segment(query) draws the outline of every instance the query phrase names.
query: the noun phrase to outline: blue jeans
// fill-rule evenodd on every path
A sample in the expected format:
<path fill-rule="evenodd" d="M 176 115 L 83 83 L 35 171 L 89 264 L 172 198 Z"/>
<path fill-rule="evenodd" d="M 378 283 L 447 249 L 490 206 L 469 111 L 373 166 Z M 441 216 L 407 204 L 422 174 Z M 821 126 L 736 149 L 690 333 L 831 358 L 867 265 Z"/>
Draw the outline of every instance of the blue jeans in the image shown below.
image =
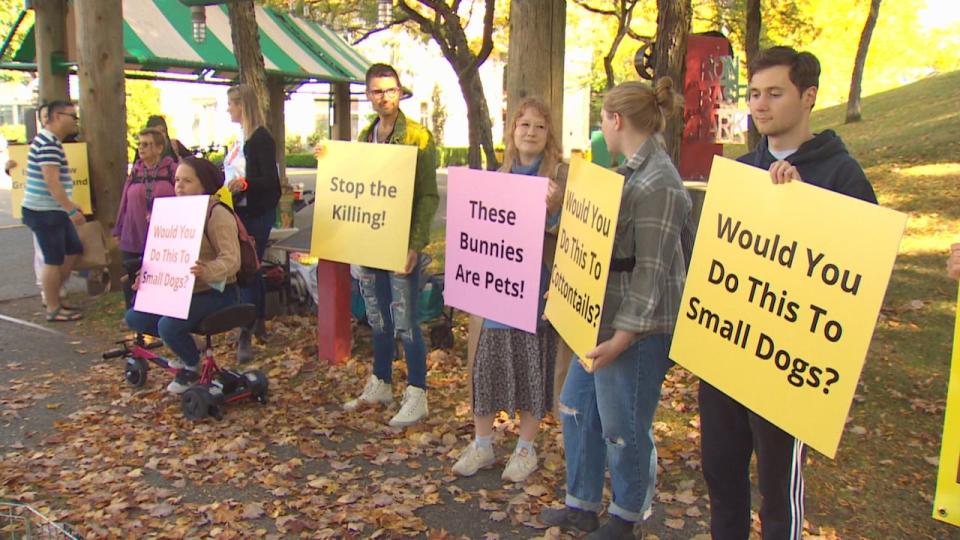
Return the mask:
<path fill-rule="evenodd" d="M 374 374 L 381 380 L 391 383 L 395 335 L 402 340 L 408 372 L 408 384 L 422 389 L 426 389 L 426 348 L 418 322 L 418 312 L 420 262 L 409 275 L 402 276 L 385 270 L 361 267 L 359 274 L 360 291 L 364 300 L 368 322 L 373 330 Z"/>
<path fill-rule="evenodd" d="M 565 451 L 567 483 L 566 506 L 597 512 L 601 507 L 605 464 L 610 470 L 613 497 L 608 512 L 630 522 L 639 522 L 650 507 L 655 489 L 657 458 L 651 426 L 659 399 L 661 386 L 666 373 L 672 364 L 668 357 L 671 336 L 662 334 L 643 338 L 626 349 L 616 360 L 592 374 L 585 371 L 576 358 L 571 363 L 561 395 L 559 408 L 561 413 Z"/>
<path fill-rule="evenodd" d="M 258 259 L 262 262 L 271 230 L 276 218 L 275 209 L 257 217 L 241 219 L 249 235 L 255 239 Z M 240 299 L 242 303 L 250 303 L 255 305 L 257 318 L 265 319 L 265 283 L 262 268 L 256 274 L 254 282 L 251 286 L 240 288 Z"/>
<path fill-rule="evenodd" d="M 193 294 L 187 320 L 141 312 L 131 309 L 126 312 L 125 320 L 128 327 L 140 333 L 160 337 L 168 348 L 172 351 L 188 366 L 196 367 L 199 363 L 200 353 L 190 332 L 201 321 L 207 316 L 237 303 L 237 291 L 235 285 L 227 285 L 223 292 L 211 290 Z"/>

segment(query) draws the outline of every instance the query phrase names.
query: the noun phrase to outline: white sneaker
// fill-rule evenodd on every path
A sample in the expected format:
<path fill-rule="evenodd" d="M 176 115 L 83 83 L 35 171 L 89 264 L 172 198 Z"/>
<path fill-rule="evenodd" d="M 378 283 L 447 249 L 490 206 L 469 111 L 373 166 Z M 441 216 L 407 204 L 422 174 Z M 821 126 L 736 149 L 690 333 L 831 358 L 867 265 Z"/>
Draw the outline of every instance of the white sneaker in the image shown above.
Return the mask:
<path fill-rule="evenodd" d="M 390 420 L 389 425 L 393 427 L 402 427 L 414 424 L 425 417 L 428 413 L 426 390 L 410 385 L 408 385 L 404 394 L 399 412 Z"/>
<path fill-rule="evenodd" d="M 452 469 L 454 473 L 460 476 L 468 477 L 474 475 L 478 470 L 489 468 L 495 463 L 495 455 L 492 446 L 478 446 L 475 441 L 469 444 L 460 454 L 458 459 Z"/>
<path fill-rule="evenodd" d="M 538 468 L 538 459 L 535 450 L 523 448 L 514 451 L 510 459 L 501 476 L 502 480 L 518 483 L 523 481 Z"/>
<path fill-rule="evenodd" d="M 393 400 L 392 389 L 391 384 L 379 379 L 375 375 L 371 374 L 360 396 L 343 404 L 343 409 L 347 411 L 355 411 L 363 404 L 370 404 L 377 403 L 390 404 Z"/>
<path fill-rule="evenodd" d="M 166 359 L 168 368 L 176 370 L 186 369 L 187 365 L 183 361 L 176 357 L 174 358 Z"/>
<path fill-rule="evenodd" d="M 195 369 L 184 368 L 178 371 L 173 381 L 170 382 L 167 387 L 167 391 L 173 394 L 178 395 L 182 394 L 195 384 L 199 377 Z"/>

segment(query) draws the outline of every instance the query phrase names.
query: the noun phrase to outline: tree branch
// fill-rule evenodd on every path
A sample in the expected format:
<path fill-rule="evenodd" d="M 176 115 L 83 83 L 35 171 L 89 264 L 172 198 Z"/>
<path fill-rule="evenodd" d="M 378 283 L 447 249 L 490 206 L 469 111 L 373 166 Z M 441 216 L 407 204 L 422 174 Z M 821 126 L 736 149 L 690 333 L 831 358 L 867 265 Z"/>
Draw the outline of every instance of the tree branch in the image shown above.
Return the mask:
<path fill-rule="evenodd" d="M 485 62 L 493 50 L 493 41 L 492 37 L 493 31 L 493 25 L 495 6 L 495 0 L 486 0 L 486 10 L 484 16 L 484 27 L 482 44 L 473 67 L 477 68 Z"/>
<path fill-rule="evenodd" d="M 615 11 L 611 9 L 609 10 L 593 6 L 587 3 L 586 0 L 573 0 L 573 3 L 577 5 L 590 12 L 598 14 L 607 15 L 618 15 Z"/>
<path fill-rule="evenodd" d="M 360 43 L 366 39 L 374 34 L 384 31 L 395 26 L 401 25 L 406 23 L 412 20 L 408 17 L 397 19 L 386 25 L 372 29 L 362 34 L 362 35 L 352 42 L 352 45 L 356 45 Z"/>

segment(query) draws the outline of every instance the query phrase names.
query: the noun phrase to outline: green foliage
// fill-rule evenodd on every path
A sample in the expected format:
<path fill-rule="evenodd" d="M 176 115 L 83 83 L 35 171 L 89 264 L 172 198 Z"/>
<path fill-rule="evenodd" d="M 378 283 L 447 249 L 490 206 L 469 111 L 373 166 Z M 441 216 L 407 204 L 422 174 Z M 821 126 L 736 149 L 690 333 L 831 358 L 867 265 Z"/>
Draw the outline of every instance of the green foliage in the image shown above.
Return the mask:
<path fill-rule="evenodd" d="M 302 153 L 305 149 L 303 141 L 299 135 L 287 135 L 285 142 L 285 150 L 287 154 Z"/>
<path fill-rule="evenodd" d="M 5 39 L 9 33 L 17 19 L 23 6 L 23 0 L 0 0 L 0 39 Z M 34 17 L 34 12 L 29 10 L 20 25 L 17 32 L 11 41 L 8 49 L 0 61 L 10 61 L 13 55 L 19 48 L 29 28 L 33 25 Z M 0 81 L 9 81 L 24 80 L 29 76 L 25 74 L 11 71 L 0 71 Z"/>
<path fill-rule="evenodd" d="M 289 154 L 286 155 L 286 163 L 287 167 L 308 168 L 316 168 L 317 164 L 317 159 L 312 153 L 308 152 L 303 153 Z"/>
<path fill-rule="evenodd" d="M 207 159 L 216 166 L 221 167 L 224 159 L 224 152 L 213 152 L 208 154 L 206 159 Z"/>
<path fill-rule="evenodd" d="M 447 147 L 437 146 L 438 160 L 438 168 L 442 168 L 460 166 L 468 166 L 469 147 L 464 147 L 460 146 L 454 147 Z M 497 155 L 498 159 L 502 161 L 504 149 L 503 145 L 495 145 L 494 150 Z"/>
<path fill-rule="evenodd" d="M 9 142 L 17 141 L 22 142 L 26 142 L 26 127 L 22 124 L 8 124 L 6 125 L 0 125 L 0 135 Z"/>
<path fill-rule="evenodd" d="M 128 159 L 132 161 L 138 142 L 138 134 L 146 125 L 148 117 L 160 113 L 159 91 L 150 81 L 131 79 L 127 79 L 126 86 L 127 136 L 128 140 Z"/>

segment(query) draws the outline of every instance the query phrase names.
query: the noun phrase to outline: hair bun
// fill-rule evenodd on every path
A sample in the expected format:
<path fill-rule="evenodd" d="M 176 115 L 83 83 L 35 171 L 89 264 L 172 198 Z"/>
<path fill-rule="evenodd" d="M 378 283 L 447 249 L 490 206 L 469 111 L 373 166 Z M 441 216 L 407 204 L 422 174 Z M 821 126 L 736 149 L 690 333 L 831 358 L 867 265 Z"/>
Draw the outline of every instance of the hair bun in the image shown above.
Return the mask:
<path fill-rule="evenodd" d="M 674 83 L 668 75 L 657 80 L 654 86 L 654 95 L 657 106 L 661 109 L 663 113 L 668 117 L 681 108 L 683 103 L 682 97 L 673 90 Z"/>

